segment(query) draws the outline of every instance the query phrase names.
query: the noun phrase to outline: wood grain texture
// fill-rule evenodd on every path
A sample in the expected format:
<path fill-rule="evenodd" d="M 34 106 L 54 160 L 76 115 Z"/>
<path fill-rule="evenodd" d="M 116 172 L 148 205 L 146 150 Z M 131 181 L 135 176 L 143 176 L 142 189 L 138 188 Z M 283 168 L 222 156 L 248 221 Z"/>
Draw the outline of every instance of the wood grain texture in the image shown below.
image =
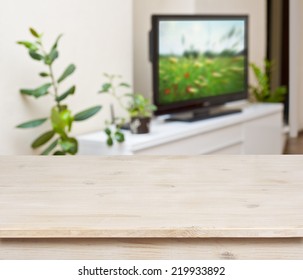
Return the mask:
<path fill-rule="evenodd" d="M 10 239 L 0 240 L 0 260 L 96 260 L 200 260 L 232 260 L 236 259 L 241 260 L 303 260 L 303 239 L 294 238 L 274 239 L 276 238 L 264 239 L 189 239 L 126 239 L 70 239 Z"/>
<path fill-rule="evenodd" d="M 118 157 L 108 158 L 86 157 L 30 157 L 0 157 L 0 238 L 210 238 L 303 237 L 303 156 L 221 156 L 181 157 Z"/>

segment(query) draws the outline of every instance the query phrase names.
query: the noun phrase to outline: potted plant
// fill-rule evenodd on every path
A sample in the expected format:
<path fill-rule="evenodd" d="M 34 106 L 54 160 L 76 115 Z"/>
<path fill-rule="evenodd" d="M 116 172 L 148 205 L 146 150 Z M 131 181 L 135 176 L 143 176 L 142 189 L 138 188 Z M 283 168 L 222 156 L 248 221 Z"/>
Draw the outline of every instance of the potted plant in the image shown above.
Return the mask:
<path fill-rule="evenodd" d="M 59 35 L 57 39 L 48 52 L 46 49 L 42 40 L 42 35 L 30 27 L 30 32 L 34 38 L 34 42 L 26 41 L 19 41 L 18 43 L 26 48 L 31 58 L 44 64 L 47 69 L 39 74 L 40 78 L 48 80 L 43 85 L 33 89 L 21 89 L 20 94 L 33 97 L 37 99 L 46 96 L 52 96 L 55 104 L 50 108 L 50 116 L 30 121 L 28 121 L 17 126 L 17 128 L 25 129 L 38 127 L 49 120 L 52 128 L 35 139 L 31 145 L 33 149 L 37 149 L 49 143 L 44 149 L 41 154 L 44 155 L 48 155 L 52 153 L 54 155 L 75 155 L 78 151 L 78 140 L 70 135 L 73 123 L 86 120 L 93 116 L 100 111 L 101 106 L 96 106 L 85 110 L 76 114 L 72 114 L 66 103 L 67 98 L 75 94 L 76 86 L 74 85 L 62 92 L 61 93 L 62 82 L 75 72 L 76 68 L 74 64 L 70 64 L 60 76 L 56 77 L 53 70 L 53 64 L 59 55 L 58 48 L 59 39 L 63 36 Z"/>
<path fill-rule="evenodd" d="M 128 110 L 130 117 L 130 129 L 133 134 L 142 134 L 149 133 L 150 129 L 150 123 L 153 111 L 157 110 L 156 109 L 156 105 L 151 104 L 150 100 L 144 97 L 143 95 L 135 93 L 136 94 L 132 94 L 128 95 L 132 98 L 132 100 L 129 105 Z"/>
<path fill-rule="evenodd" d="M 276 89 L 272 90 L 271 91 L 270 84 L 270 74 L 272 70 L 272 62 L 265 60 L 263 69 L 252 62 L 250 65 L 257 80 L 257 86 L 250 86 L 251 99 L 258 102 L 262 102 L 277 103 L 284 102 L 286 93 L 287 93 L 287 89 L 285 86 L 277 87 Z"/>
<path fill-rule="evenodd" d="M 131 86 L 127 83 L 121 81 L 122 76 L 116 75 L 112 75 L 105 73 L 104 76 L 106 78 L 106 82 L 101 86 L 99 93 L 104 94 L 108 94 L 116 100 L 122 109 L 128 112 L 130 119 L 130 125 L 129 123 L 130 131 L 134 134 L 141 134 L 149 132 L 150 123 L 152 112 L 157 108 L 146 98 L 140 94 L 127 93 L 119 94 L 118 91 L 121 90 L 129 89 Z M 113 106 L 111 103 L 111 120 L 106 122 L 105 132 L 107 136 L 107 142 L 108 146 L 112 146 L 115 141 L 122 144 L 125 140 L 123 132 L 121 128 L 125 126 L 126 119 L 123 117 L 117 117 L 114 112 Z M 126 104 L 126 98 L 130 99 L 130 103 Z"/>

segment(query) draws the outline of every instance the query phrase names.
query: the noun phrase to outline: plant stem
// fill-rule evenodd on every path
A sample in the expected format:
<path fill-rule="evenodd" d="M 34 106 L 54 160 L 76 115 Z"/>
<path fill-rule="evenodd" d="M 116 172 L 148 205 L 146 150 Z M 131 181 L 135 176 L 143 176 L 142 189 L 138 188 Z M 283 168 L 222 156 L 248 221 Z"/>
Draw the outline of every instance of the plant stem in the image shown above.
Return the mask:
<path fill-rule="evenodd" d="M 57 99 L 59 95 L 58 89 L 58 85 L 55 78 L 53 70 L 51 65 L 48 65 L 50 77 L 52 82 L 53 90 L 54 88 L 55 102 L 57 103 L 57 107 L 60 108 L 60 101 L 57 101 Z M 39 40 L 40 46 L 41 44 L 41 49 L 45 57 L 46 55 L 47 57 L 47 52 L 46 52 L 42 42 L 43 41 Z"/>
<path fill-rule="evenodd" d="M 55 100 L 57 104 L 58 108 L 60 108 L 60 101 L 57 100 L 57 98 L 59 95 L 58 90 L 58 86 L 56 80 L 54 76 L 53 70 L 51 65 L 49 65 L 50 76 L 52 81 L 53 87 L 54 88 Z"/>
<path fill-rule="evenodd" d="M 118 96 L 116 92 L 117 87 L 114 84 L 114 79 L 112 76 L 110 79 L 110 83 L 112 86 L 112 94 L 115 99 L 116 99 L 121 107 L 122 108 L 125 110 L 127 110 L 126 105 L 125 107 L 122 101 L 122 97 Z"/>

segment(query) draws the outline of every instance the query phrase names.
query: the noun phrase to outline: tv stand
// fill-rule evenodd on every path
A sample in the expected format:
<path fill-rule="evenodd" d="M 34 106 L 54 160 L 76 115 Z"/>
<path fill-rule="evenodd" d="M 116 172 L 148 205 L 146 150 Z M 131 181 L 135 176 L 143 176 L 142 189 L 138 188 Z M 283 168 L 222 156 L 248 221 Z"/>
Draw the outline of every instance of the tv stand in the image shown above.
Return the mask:
<path fill-rule="evenodd" d="M 128 131 L 124 131 L 126 142 L 120 145 L 117 144 L 110 148 L 106 144 L 106 135 L 102 130 L 77 137 L 79 144 L 79 155 L 102 155 L 106 156 L 113 155 L 189 155 L 222 154 L 258 154 L 262 155 L 267 154 L 282 154 L 285 137 L 283 133 L 283 105 L 279 104 L 247 104 L 242 106 L 242 113 L 234 114 L 226 116 L 193 122 L 165 122 L 163 118 L 157 118 L 152 121 L 150 134 L 134 135 Z M 234 109 L 235 105 L 229 107 L 226 109 Z"/>
<path fill-rule="evenodd" d="M 242 109 L 228 109 L 225 107 L 221 106 L 219 107 L 207 108 L 199 109 L 189 112 L 180 113 L 171 115 L 169 118 L 165 119 L 165 121 L 170 122 L 174 121 L 189 122 L 193 122 L 212 118 L 229 115 L 238 113 L 242 113 Z"/>

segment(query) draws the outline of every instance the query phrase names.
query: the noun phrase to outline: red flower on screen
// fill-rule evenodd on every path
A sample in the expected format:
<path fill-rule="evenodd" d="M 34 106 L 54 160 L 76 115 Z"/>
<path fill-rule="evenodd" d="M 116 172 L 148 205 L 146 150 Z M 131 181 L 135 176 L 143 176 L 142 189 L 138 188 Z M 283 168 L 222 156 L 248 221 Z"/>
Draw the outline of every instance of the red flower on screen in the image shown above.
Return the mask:
<path fill-rule="evenodd" d="M 168 95 L 172 92 L 171 91 L 168 87 L 167 90 L 166 88 L 164 92 L 167 96 Z"/>

